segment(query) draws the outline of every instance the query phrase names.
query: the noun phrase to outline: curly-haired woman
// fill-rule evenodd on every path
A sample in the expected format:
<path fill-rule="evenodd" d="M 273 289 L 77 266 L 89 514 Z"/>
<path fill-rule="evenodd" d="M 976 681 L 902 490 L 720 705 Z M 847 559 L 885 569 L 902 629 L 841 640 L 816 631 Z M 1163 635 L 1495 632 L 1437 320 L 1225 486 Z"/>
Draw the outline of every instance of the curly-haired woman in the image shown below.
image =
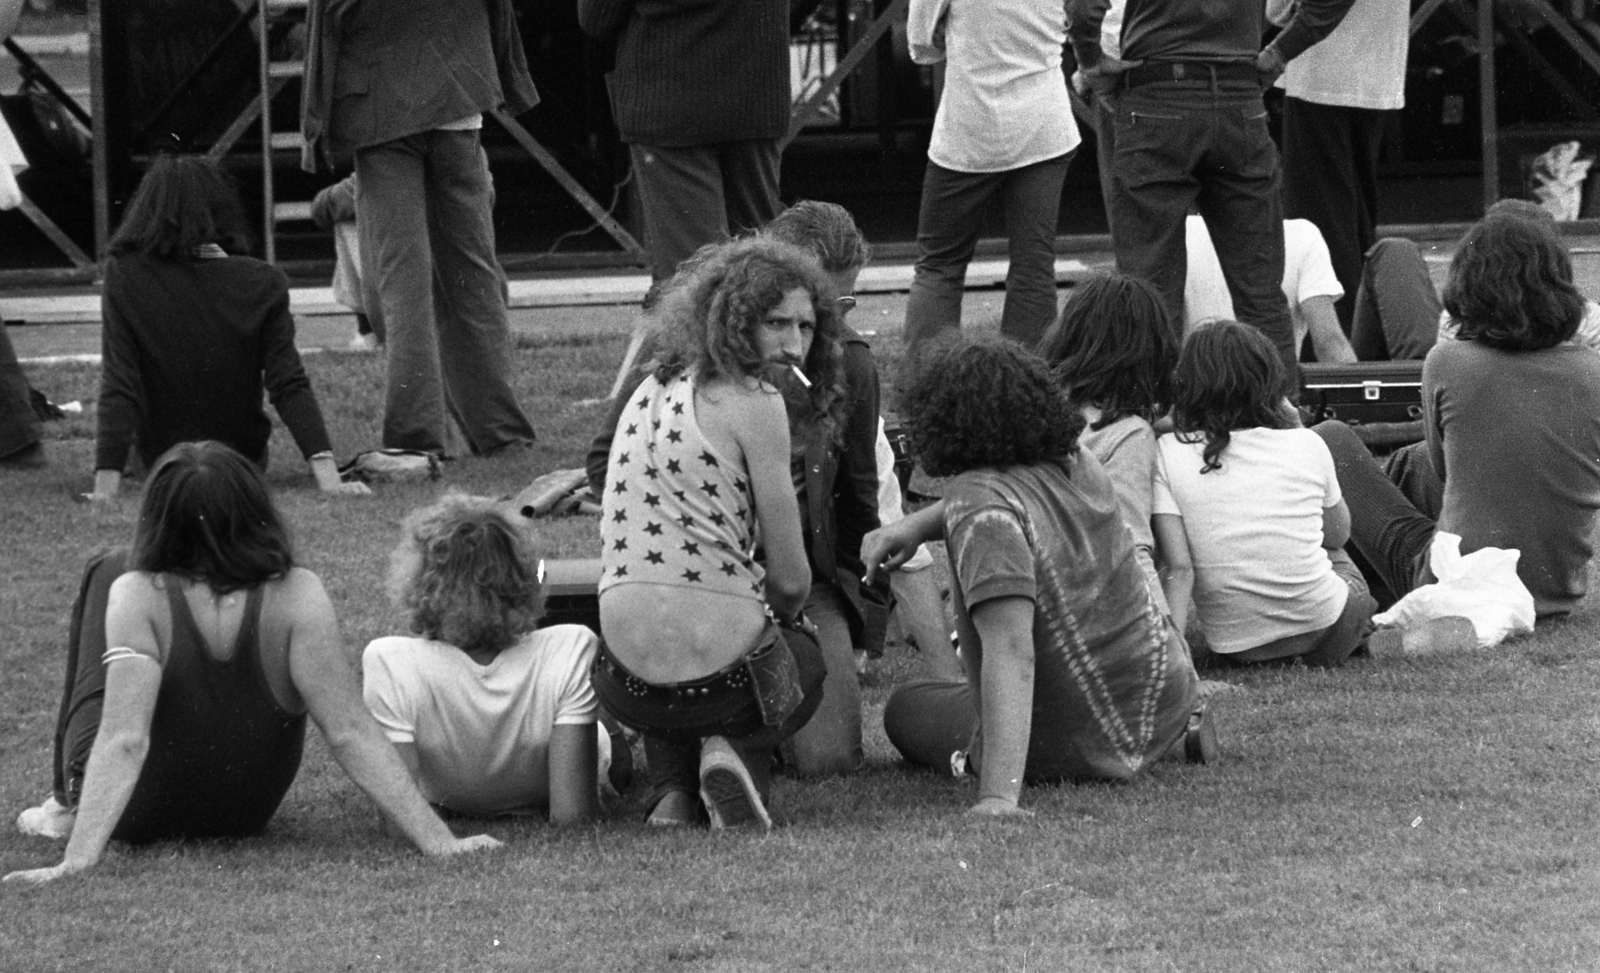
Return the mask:
<path fill-rule="evenodd" d="M 597 728 L 598 708 L 588 675 L 599 642 L 594 632 L 580 624 L 535 628 L 543 606 L 541 564 L 530 538 L 492 499 L 454 494 L 412 514 L 402 526 L 400 543 L 391 556 L 389 593 L 419 637 L 390 636 L 369 643 L 363 657 L 365 701 L 432 804 L 463 815 L 546 814 L 557 824 L 595 818 L 598 777 L 610 764 L 610 736 Z"/>
<path fill-rule="evenodd" d="M 1441 339 L 1428 354 L 1423 366 L 1422 403 L 1426 442 L 1395 452 L 1381 469 L 1346 426 L 1325 422 L 1315 428 L 1329 446 L 1352 516 L 1352 545 L 1396 597 L 1432 579 L 1427 560 L 1436 529 L 1460 535 L 1463 554 L 1487 546 L 1519 549 L 1518 574 L 1533 594 L 1539 618 L 1567 614 L 1586 593 L 1596 511 L 1600 509 L 1600 353 L 1571 341 L 1585 314 L 1585 302 L 1574 286 L 1570 257 L 1549 220 L 1510 208 L 1498 208 L 1473 227 L 1462 240 L 1452 263 L 1442 303 L 1457 326 L 1456 340 Z"/>
<path fill-rule="evenodd" d="M 952 586 L 967 682 L 922 681 L 906 683 L 891 695 L 883 717 L 890 740 L 911 763 L 957 770 L 964 750 L 981 777 L 976 814 L 1016 814 L 1023 781 L 1127 779 L 1175 749 L 1203 762 L 1215 757 L 1215 730 L 1197 698 L 1197 682 L 1180 637 L 1157 606 L 1135 554 L 1112 484 L 1095 457 L 1077 447 L 1085 419 L 1069 402 L 1045 362 L 1010 342 L 992 340 L 953 345 L 936 350 L 901 403 L 919 460 L 930 475 L 950 477 L 943 501 L 869 535 L 862 554 L 872 571 L 892 567 L 924 541 L 945 538 L 951 558 Z"/>
<path fill-rule="evenodd" d="M 605 643 L 594 671 L 594 688 L 610 714 L 643 732 L 652 786 L 650 822 L 661 825 L 693 824 L 703 806 L 714 828 L 750 822 L 771 826 L 765 803 L 774 747 L 810 719 L 820 699 L 824 666 L 815 636 L 801 614 L 812 582 L 791 468 L 791 434 L 836 436 L 845 404 L 839 365 L 841 328 L 831 287 L 814 257 L 790 245 L 758 237 L 703 249 L 666 286 L 656 312 L 658 352 L 653 371 L 630 396 L 613 438 L 603 500 L 600 611 Z M 758 537 L 765 561 L 755 560 Z"/>

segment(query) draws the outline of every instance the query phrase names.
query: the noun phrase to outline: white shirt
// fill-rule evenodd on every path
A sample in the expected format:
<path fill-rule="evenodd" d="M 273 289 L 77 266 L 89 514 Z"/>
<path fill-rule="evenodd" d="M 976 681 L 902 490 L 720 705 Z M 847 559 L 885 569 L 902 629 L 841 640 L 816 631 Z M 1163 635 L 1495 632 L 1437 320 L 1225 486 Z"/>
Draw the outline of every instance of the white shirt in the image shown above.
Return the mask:
<path fill-rule="evenodd" d="M 1316 296 L 1327 296 L 1336 301 L 1345 293 L 1332 267 L 1328 249 L 1316 225 L 1305 219 L 1284 220 L 1285 258 L 1282 288 L 1289 306 L 1296 348 L 1304 342 L 1309 326 L 1300 308 L 1300 303 Z M 1236 320 L 1233 304 L 1214 246 L 1202 217 L 1190 214 L 1185 222 L 1188 260 L 1184 296 L 1184 335 L 1188 334 L 1197 324 L 1210 320 Z"/>
<path fill-rule="evenodd" d="M 1323 511 L 1342 500 L 1330 450 L 1311 430 L 1254 428 L 1234 431 L 1218 468 L 1202 475 L 1204 440 L 1185 444 L 1169 433 L 1158 437 L 1157 485 L 1153 498 L 1153 513 L 1182 516 L 1195 570 L 1194 599 L 1198 620 L 1213 651 L 1226 654 L 1243 651 L 1286 637 L 1320 630 L 1334 623 L 1343 612 L 1349 589 L 1334 571 L 1323 542 Z"/>
<path fill-rule="evenodd" d="M 1062 51 L 1067 38 L 1064 0 L 911 0 L 907 28 L 911 58 L 920 65 L 947 61 L 944 89 L 936 115 L 928 156 L 936 165 L 958 172 L 979 173 L 1008 171 L 1057 157 L 1075 149 L 1081 140 L 1062 71 Z M 941 18 L 945 20 L 944 47 L 935 45 L 934 30 Z"/>
<path fill-rule="evenodd" d="M 1410 7 L 1408 0 L 1355 0 L 1343 20 L 1330 34 L 1290 62 L 1278 83 L 1290 97 L 1319 104 L 1379 110 L 1403 108 L 1404 104 L 1405 70 L 1408 56 Z"/>
<path fill-rule="evenodd" d="M 598 645 L 597 635 L 582 625 L 559 625 L 533 631 L 485 665 L 479 665 L 461 649 L 446 643 L 414 637 L 383 637 L 368 644 L 363 654 L 364 700 L 391 742 L 416 745 L 421 791 L 429 801 L 465 814 L 490 815 L 547 809 L 549 800 L 548 747 L 554 725 L 596 725 L 599 707 L 588 676 Z M 599 729 L 601 775 L 610 764 L 610 735 Z"/>

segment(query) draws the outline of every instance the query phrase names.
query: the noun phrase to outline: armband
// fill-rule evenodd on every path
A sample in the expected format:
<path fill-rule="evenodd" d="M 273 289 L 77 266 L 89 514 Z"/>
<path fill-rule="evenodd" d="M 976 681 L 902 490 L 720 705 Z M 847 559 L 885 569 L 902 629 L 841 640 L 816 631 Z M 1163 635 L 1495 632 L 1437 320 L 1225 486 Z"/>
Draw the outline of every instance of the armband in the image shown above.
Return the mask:
<path fill-rule="evenodd" d="M 156 659 L 146 654 L 126 646 L 118 646 L 107 649 L 102 658 L 102 665 L 108 665 L 114 662 L 126 659 L 141 659 L 160 665 Z"/>

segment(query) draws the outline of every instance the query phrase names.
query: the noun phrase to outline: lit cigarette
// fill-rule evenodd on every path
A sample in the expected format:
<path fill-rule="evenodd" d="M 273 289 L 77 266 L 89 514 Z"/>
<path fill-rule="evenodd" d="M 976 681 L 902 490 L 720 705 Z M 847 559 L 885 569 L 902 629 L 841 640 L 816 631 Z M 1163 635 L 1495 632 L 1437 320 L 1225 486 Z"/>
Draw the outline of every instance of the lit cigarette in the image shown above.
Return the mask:
<path fill-rule="evenodd" d="M 796 377 L 802 384 L 805 388 L 811 388 L 813 384 L 808 378 L 798 365 L 791 364 L 791 369 Z"/>

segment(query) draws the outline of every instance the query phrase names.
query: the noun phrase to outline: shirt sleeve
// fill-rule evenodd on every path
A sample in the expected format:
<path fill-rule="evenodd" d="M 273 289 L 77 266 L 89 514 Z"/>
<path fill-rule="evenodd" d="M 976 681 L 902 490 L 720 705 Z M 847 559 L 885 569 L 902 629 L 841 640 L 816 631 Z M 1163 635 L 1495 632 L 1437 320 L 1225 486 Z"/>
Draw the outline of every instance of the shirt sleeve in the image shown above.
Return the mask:
<path fill-rule="evenodd" d="M 570 634 L 571 641 L 563 647 L 563 655 L 569 659 L 562 672 L 562 686 L 553 721 L 553 725 L 594 724 L 598 719 L 598 703 L 590 678 L 590 671 L 598 649 L 598 639 L 594 632 L 582 625 L 562 626 L 564 636 Z"/>
<path fill-rule="evenodd" d="M 143 406 L 141 374 L 138 345 L 131 320 L 123 305 L 123 270 L 114 258 L 107 263 L 102 301 L 102 367 L 100 392 L 97 409 L 96 469 L 122 471 L 126 465 Z"/>
<path fill-rule="evenodd" d="M 1160 439 L 1156 450 L 1152 488 L 1152 515 L 1160 514 L 1182 516 L 1171 487 L 1170 479 L 1167 470 L 1167 449 L 1163 446 L 1169 439 L 1165 436 Z"/>
<path fill-rule="evenodd" d="M 281 279 L 264 323 L 261 341 L 264 382 L 270 400 L 305 458 L 332 449 L 319 405 L 295 345 L 295 325 L 289 306 L 289 296 L 286 279 Z"/>
<path fill-rule="evenodd" d="M 1102 465 L 1112 483 L 1121 511 L 1131 527 L 1138 533 L 1138 524 L 1144 524 L 1146 532 L 1152 511 L 1154 471 L 1156 459 L 1155 437 L 1152 429 L 1140 423 L 1113 447 Z"/>
<path fill-rule="evenodd" d="M 1022 523 L 1016 512 L 1005 504 L 996 501 L 971 504 L 957 502 L 946 509 L 946 537 L 953 570 L 957 575 L 968 611 L 985 601 L 1007 597 L 1037 598 L 1033 553 Z"/>
<path fill-rule="evenodd" d="M 907 38 L 909 53 L 914 63 L 921 65 L 934 64 L 944 60 L 945 52 L 942 43 L 935 43 L 935 34 L 938 23 L 948 12 L 949 0 L 911 0 L 907 16 Z"/>
<path fill-rule="evenodd" d="M 1301 303 L 1313 297 L 1326 296 L 1337 300 L 1344 295 L 1344 289 L 1332 267 L 1330 252 L 1320 231 L 1311 221 L 1293 220 L 1286 222 L 1286 252 L 1293 255 L 1289 265 L 1296 278 L 1293 289 L 1295 303 Z"/>
<path fill-rule="evenodd" d="M 410 687 L 405 676 L 414 670 L 400 671 L 392 640 L 380 639 L 369 643 L 363 653 L 363 700 L 389 740 L 394 743 L 413 743 L 415 739 L 415 698 L 407 691 Z"/>

